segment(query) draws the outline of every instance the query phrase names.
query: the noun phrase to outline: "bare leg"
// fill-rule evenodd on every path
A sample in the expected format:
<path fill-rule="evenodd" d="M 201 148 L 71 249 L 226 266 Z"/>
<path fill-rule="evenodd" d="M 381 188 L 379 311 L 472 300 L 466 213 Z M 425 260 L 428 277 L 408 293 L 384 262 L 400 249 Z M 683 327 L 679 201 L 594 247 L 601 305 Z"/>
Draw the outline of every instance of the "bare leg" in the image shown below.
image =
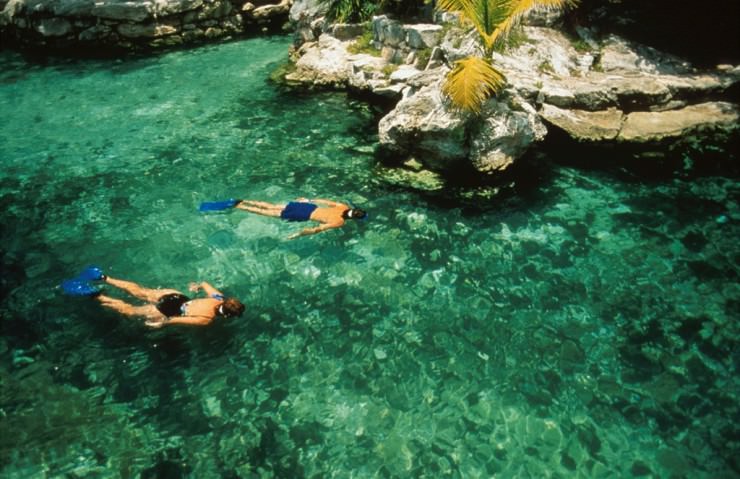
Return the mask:
<path fill-rule="evenodd" d="M 103 295 L 100 295 L 96 297 L 102 305 L 126 316 L 139 316 L 151 320 L 160 321 L 167 318 L 162 313 L 157 310 L 155 306 L 150 304 L 139 306 L 135 306 L 118 299 Z"/>
<path fill-rule="evenodd" d="M 284 207 L 281 205 L 279 205 L 261 201 L 249 200 L 242 200 L 240 204 L 245 204 L 249 206 L 261 208 L 266 209 L 281 209 Z"/>
<path fill-rule="evenodd" d="M 154 303 L 162 296 L 166 294 L 176 293 L 180 293 L 179 291 L 172 289 L 157 289 L 145 288 L 133 282 L 107 277 L 105 280 L 106 283 L 121 289 L 138 298 L 148 302 Z"/>
<path fill-rule="evenodd" d="M 279 217 L 284 208 L 283 206 L 257 201 L 246 200 L 238 204 L 237 208 L 257 214 L 266 216 Z"/>

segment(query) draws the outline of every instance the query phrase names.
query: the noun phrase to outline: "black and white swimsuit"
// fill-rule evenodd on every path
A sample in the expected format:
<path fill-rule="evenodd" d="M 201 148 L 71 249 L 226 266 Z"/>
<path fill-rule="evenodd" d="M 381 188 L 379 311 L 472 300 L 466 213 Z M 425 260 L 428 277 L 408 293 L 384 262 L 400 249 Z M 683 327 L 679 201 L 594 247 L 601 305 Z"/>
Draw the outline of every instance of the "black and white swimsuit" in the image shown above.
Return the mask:
<path fill-rule="evenodd" d="M 186 314 L 186 305 L 190 300 L 190 298 L 179 293 L 169 293 L 171 294 L 166 294 L 159 298 L 158 302 L 156 304 L 156 308 L 164 315 L 168 317 L 185 316 Z"/>

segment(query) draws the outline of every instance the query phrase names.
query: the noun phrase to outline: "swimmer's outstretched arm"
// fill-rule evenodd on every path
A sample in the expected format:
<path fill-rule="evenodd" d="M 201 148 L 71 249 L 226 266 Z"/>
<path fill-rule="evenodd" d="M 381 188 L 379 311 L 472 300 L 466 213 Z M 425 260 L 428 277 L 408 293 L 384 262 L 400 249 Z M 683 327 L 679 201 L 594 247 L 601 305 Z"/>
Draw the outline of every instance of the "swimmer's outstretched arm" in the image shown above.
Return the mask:
<path fill-rule="evenodd" d="M 302 230 L 289 236 L 288 239 L 294 239 L 298 237 L 316 234 L 325 231 L 329 229 L 337 228 L 343 225 L 343 223 L 326 223 L 316 227 L 308 228 Z"/>
<path fill-rule="evenodd" d="M 196 292 L 202 289 L 209 297 L 223 296 L 223 294 L 207 282 L 203 281 L 204 282 L 194 282 L 189 284 L 189 291 Z"/>
<path fill-rule="evenodd" d="M 145 324 L 152 328 L 159 328 L 166 326 L 178 324 L 178 325 L 201 326 L 207 326 L 213 321 L 213 317 L 201 316 L 179 316 L 177 317 L 172 317 L 166 320 L 148 320 Z"/>

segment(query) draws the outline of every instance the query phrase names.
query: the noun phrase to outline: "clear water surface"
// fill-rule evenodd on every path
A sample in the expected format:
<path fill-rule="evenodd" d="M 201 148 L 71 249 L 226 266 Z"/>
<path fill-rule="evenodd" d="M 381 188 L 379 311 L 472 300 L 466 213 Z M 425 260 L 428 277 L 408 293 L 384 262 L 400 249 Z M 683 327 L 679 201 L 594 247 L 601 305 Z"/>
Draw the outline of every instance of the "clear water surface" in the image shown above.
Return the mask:
<path fill-rule="evenodd" d="M 366 105 L 336 93 L 296 94 L 277 89 L 267 77 L 287 56 L 288 38 L 262 38 L 123 61 L 28 62 L 11 52 L 0 53 L 0 193 L 2 228 L 0 375 L 0 477 L 49 477 L 323 477 L 534 477 L 739 477 L 738 364 L 740 187 L 736 178 L 717 176 L 638 181 L 606 171 L 586 171 L 556 163 L 537 189 L 521 197 L 475 207 L 394 186 L 379 175 L 372 154 L 376 139 L 373 113 Z M 137 321 L 106 312 L 92 300 L 63 297 L 57 284 L 89 263 L 100 264 L 110 275 L 184 290 L 191 280 L 208 280 L 248 304 L 245 318 L 219 321 L 208 328 L 149 330 Z M 286 241 L 297 226 L 241 212 L 205 215 L 196 212 L 198 202 L 235 197 L 281 202 L 300 196 L 348 199 L 370 210 L 370 220 L 317 236 Z"/>

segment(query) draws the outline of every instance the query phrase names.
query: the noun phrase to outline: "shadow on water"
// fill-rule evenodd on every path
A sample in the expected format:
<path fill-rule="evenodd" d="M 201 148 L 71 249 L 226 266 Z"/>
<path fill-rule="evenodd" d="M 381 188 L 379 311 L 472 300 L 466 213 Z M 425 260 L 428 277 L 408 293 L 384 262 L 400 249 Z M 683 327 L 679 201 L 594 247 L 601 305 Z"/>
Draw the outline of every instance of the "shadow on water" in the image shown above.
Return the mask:
<path fill-rule="evenodd" d="M 719 133 L 707 138 L 688 137 L 672 143 L 658 144 L 641 144 L 637 145 L 609 144 L 601 145 L 576 142 L 569 138 L 566 133 L 550 124 L 548 136 L 542 148 L 548 152 L 554 163 L 574 167 L 586 172 L 601 172 L 612 175 L 617 179 L 626 183 L 655 184 L 674 179 L 689 181 L 697 178 L 717 176 L 740 179 L 740 131 L 735 131 L 729 134 Z"/>

